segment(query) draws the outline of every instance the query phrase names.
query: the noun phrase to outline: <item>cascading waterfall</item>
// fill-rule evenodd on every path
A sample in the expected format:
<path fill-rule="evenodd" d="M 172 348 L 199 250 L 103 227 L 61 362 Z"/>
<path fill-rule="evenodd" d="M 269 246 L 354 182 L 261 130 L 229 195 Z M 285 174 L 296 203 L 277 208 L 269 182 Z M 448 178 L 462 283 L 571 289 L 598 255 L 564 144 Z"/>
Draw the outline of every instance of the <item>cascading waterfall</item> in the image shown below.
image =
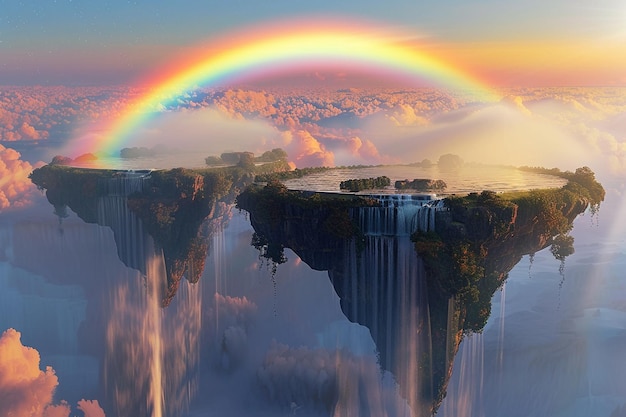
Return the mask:
<path fill-rule="evenodd" d="M 485 355 L 483 333 L 475 333 L 464 339 L 459 349 L 455 363 L 455 375 L 451 380 L 447 390 L 447 397 L 440 410 L 440 414 L 445 417 L 461 417 L 486 416 L 483 405 L 484 391 Z"/>
<path fill-rule="evenodd" d="M 500 319 L 499 323 L 498 346 L 498 356 L 497 360 L 498 370 L 501 375 L 503 369 L 504 347 L 505 322 L 506 308 L 506 281 L 502 285 L 500 297 Z"/>
<path fill-rule="evenodd" d="M 419 195 L 398 194 L 384 195 L 373 195 L 367 196 L 376 199 L 381 203 L 381 207 L 364 207 L 353 210 L 353 215 L 358 221 L 361 229 L 365 235 L 376 236 L 409 236 L 414 232 L 418 230 L 427 232 L 435 230 L 435 219 L 437 211 L 445 210 L 443 200 L 437 200 L 434 195 L 429 194 Z"/>
<path fill-rule="evenodd" d="M 183 280 L 179 288 L 180 296 L 175 298 L 166 310 L 161 307 L 161 301 L 167 287 L 167 273 L 162 250 L 156 246 L 151 236 L 144 230 L 141 221 L 127 208 L 127 196 L 142 189 L 143 183 L 147 177 L 146 173 L 129 173 L 125 176 L 112 179 L 103 185 L 110 194 L 101 198 L 98 203 L 98 223 L 110 227 L 113 231 L 120 259 L 129 267 L 139 271 L 119 279 L 110 297 L 110 315 L 107 327 L 104 377 L 109 397 L 120 417 L 180 415 L 188 407 L 197 386 L 197 367 L 199 359 L 199 350 L 201 319 L 201 293 L 197 284 L 193 285 Z M 173 358 L 165 363 L 164 357 Z"/>
<path fill-rule="evenodd" d="M 352 209 L 351 214 L 360 227 L 365 236 L 364 248 L 359 248 L 355 241 L 346 246 L 343 267 L 328 272 L 341 298 L 342 309 L 349 319 L 367 326 L 378 347 L 380 365 L 394 375 L 401 394 L 408 402 L 416 416 L 429 415 L 431 403 L 424 398 L 433 398 L 432 375 L 427 375 L 426 369 L 432 369 L 432 351 L 425 272 L 422 262 L 416 255 L 410 236 L 415 230 L 434 231 L 435 212 L 443 209 L 443 204 L 429 195 L 381 195 L 376 197 L 381 203 L 381 207 L 365 207 Z"/>

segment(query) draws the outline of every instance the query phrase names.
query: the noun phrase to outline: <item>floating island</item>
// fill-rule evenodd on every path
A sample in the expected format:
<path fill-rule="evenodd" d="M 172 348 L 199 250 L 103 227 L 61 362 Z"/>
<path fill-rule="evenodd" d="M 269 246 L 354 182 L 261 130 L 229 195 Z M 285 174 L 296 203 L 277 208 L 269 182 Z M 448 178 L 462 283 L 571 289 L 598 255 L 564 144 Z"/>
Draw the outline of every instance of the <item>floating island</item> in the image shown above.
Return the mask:
<path fill-rule="evenodd" d="M 195 272 L 187 279 L 196 282 L 203 268 L 199 265 L 189 269 L 189 251 L 201 252 L 205 247 L 198 235 L 199 225 L 214 214 L 218 204 L 233 204 L 236 198 L 239 207 L 251 212 L 253 221 L 274 206 L 273 219 L 281 219 L 285 214 L 281 207 L 290 204 L 323 209 L 326 214 L 318 216 L 320 223 L 328 222 L 330 232 L 345 238 L 360 235 L 353 219 L 348 218 L 348 210 L 353 207 L 382 204 L 377 199 L 363 194 L 390 187 L 389 177 L 348 180 L 345 187 L 362 193 L 316 193 L 288 190 L 281 181 L 324 171 L 329 167 L 291 170 L 283 154 L 274 149 L 260 158 L 269 162 L 257 164 L 254 155 L 246 152 L 222 154 L 222 158 L 236 163 L 232 166 L 200 169 L 183 169 L 130 171 L 80 168 L 65 165 L 73 160 L 56 156 L 52 163 L 34 170 L 30 176 L 34 184 L 45 190 L 48 201 L 54 206 L 56 213 L 64 213 L 67 206 L 86 222 L 98 222 L 98 198 L 110 193 L 110 183 L 133 176 L 142 178 L 143 188 L 128 195 L 128 209 L 140 218 L 149 234 L 164 251 L 168 274 L 168 287 L 163 304 L 168 304 L 182 276 L 191 269 Z M 477 253 L 489 246 L 489 242 L 516 235 L 526 227 L 542 227 L 541 242 L 548 244 L 556 236 L 565 235 L 573 218 L 590 207 L 595 211 L 604 197 L 604 190 L 588 167 L 582 167 L 573 172 L 539 168 L 521 168 L 527 171 L 550 175 L 566 180 L 566 184 L 559 188 L 501 193 L 486 191 L 461 196 L 451 195 L 444 198 L 442 204 L 448 209 L 437 214 L 436 229 L 425 233 L 415 231 L 416 251 L 433 271 L 442 257 L 455 258 L 453 247 L 465 242 Z M 418 189 L 423 192 L 441 190 L 445 187 L 444 181 L 429 179 L 396 181 L 395 188 L 405 193 L 407 188 Z M 472 293 L 471 286 L 450 283 L 448 279 L 440 288 L 451 293 Z M 197 265 L 204 255 L 195 252 L 191 257 Z M 459 271 L 438 271 L 447 276 Z"/>

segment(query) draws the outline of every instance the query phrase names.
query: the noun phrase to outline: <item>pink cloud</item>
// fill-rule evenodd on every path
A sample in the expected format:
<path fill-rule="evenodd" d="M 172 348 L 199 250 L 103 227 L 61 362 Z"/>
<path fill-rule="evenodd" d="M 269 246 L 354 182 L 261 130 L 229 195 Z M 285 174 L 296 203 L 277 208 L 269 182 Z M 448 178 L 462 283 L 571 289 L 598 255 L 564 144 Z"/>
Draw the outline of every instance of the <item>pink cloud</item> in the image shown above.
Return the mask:
<path fill-rule="evenodd" d="M 81 399 L 78 403 L 77 409 L 84 412 L 84 417 L 106 417 L 104 412 L 100 406 L 97 400 L 89 400 Z"/>
<path fill-rule="evenodd" d="M 58 379 L 53 369 L 49 366 L 43 371 L 39 369 L 40 357 L 37 350 L 22 345 L 20 332 L 13 329 L 7 329 L 0 338 L 0 416 L 43 416 L 46 408 L 52 401 L 54 391 L 58 383 Z M 52 409 L 48 415 L 59 416 L 58 410 Z"/>
<path fill-rule="evenodd" d="M 366 139 L 363 140 L 358 137 L 353 137 L 348 141 L 351 152 L 355 155 L 361 158 L 366 161 L 371 162 L 377 162 L 381 160 L 381 156 L 378 150 L 374 144 L 370 140 Z"/>
<path fill-rule="evenodd" d="M 58 379 L 52 367 L 48 366 L 44 370 L 40 370 L 40 356 L 38 351 L 31 347 L 24 346 L 21 341 L 21 333 L 13 329 L 7 329 L 0 338 L 0 416 L 27 417 L 69 417 L 71 408 L 66 401 L 62 401 L 58 404 L 52 404 L 54 392 L 59 383 Z M 78 409 L 84 412 L 84 417 L 105 417 L 104 411 L 100 407 L 97 401 L 81 400 L 78 404 Z"/>
<path fill-rule="evenodd" d="M 308 166 L 314 167 L 319 166 L 334 166 L 334 154 L 326 149 L 326 147 L 315 138 L 307 130 L 297 130 L 296 132 L 284 132 L 287 143 L 287 152 L 291 160 L 299 167 Z"/>
<path fill-rule="evenodd" d="M 49 405 L 44 409 L 43 417 L 69 417 L 71 412 L 70 406 L 64 400 L 58 405 Z"/>

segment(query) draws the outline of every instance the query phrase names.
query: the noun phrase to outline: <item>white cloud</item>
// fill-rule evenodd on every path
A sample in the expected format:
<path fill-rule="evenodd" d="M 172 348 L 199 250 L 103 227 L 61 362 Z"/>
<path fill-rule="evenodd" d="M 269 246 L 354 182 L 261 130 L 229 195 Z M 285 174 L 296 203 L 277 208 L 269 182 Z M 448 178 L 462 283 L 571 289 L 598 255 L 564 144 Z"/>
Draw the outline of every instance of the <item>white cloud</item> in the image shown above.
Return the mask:
<path fill-rule="evenodd" d="M 266 121 L 257 119 L 245 119 L 240 114 L 236 118 L 212 107 L 193 110 L 183 110 L 175 112 L 161 114 L 152 121 L 143 125 L 124 143 L 122 147 L 151 147 L 157 145 L 164 145 L 175 150 L 195 151 L 218 155 L 225 151 L 244 151 L 261 152 L 280 145 L 281 139 L 281 133 Z"/>
<path fill-rule="evenodd" d="M 4 209 L 11 207 L 23 207 L 30 204 L 31 194 L 36 188 L 32 183 L 28 177 L 34 168 L 30 163 L 21 160 L 21 154 L 13 149 L 0 145 L 0 213 Z"/>

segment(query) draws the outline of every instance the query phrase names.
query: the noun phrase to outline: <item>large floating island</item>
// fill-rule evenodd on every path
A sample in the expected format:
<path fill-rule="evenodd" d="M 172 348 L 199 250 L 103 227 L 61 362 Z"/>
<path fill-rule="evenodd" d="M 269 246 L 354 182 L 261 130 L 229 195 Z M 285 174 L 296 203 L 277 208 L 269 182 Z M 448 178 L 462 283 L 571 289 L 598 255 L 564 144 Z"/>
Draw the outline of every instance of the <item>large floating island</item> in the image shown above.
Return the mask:
<path fill-rule="evenodd" d="M 408 195 L 352 196 L 291 191 L 278 182 L 249 186 L 237 199 L 237 206 L 249 212 L 254 231 L 253 244 L 274 267 L 285 262 L 284 248 L 289 248 L 313 269 L 327 271 L 340 299 L 342 309 L 349 319 L 368 327 L 379 349 L 381 366 L 394 374 L 402 393 L 417 415 L 433 415 L 444 397 L 455 356 L 464 334 L 482 331 L 490 314 L 492 295 L 503 283 L 512 267 L 525 255 L 530 255 L 549 246 L 554 256 L 562 262 L 573 250 L 573 238 L 568 234 L 576 217 L 590 208 L 595 213 L 606 194 L 589 168 L 583 167 L 572 173 L 557 172 L 568 181 L 560 188 L 498 194 L 488 191 L 461 196 L 451 196 L 439 201 L 427 199 L 428 195 Z M 410 329 L 401 327 L 408 322 Z"/>
<path fill-rule="evenodd" d="M 573 252 L 573 239 L 569 234 L 574 218 L 589 209 L 596 212 L 606 193 L 589 168 L 583 167 L 573 172 L 545 170 L 547 174 L 560 176 L 568 182 L 560 188 L 503 193 L 485 191 L 437 200 L 434 194 L 379 194 L 321 193 L 289 190 L 280 181 L 254 182 L 260 168 L 251 164 L 198 170 L 180 169 L 136 172 L 74 168 L 51 164 L 32 171 L 31 179 L 46 195 L 61 221 L 68 207 L 86 222 L 102 224 L 113 229 L 120 259 L 130 267 L 142 270 L 124 237 L 128 229 L 140 220 L 142 230 L 163 253 L 167 277 L 161 292 L 162 306 L 168 306 L 183 276 L 191 282 L 197 282 L 203 271 L 212 223 L 227 222 L 232 205 L 248 212 L 254 232 L 252 243 L 275 269 L 286 260 L 283 249 L 290 248 L 313 269 L 327 271 L 347 318 L 368 327 L 379 349 L 381 366 L 394 374 L 402 394 L 418 415 L 432 415 L 442 401 L 452 370 L 453 359 L 465 334 L 482 330 L 490 313 L 492 296 L 505 280 L 509 271 L 522 257 L 550 246 L 555 257 L 562 261 Z M 122 214 L 131 220 L 107 217 L 106 206 L 111 206 L 118 217 Z M 275 166 L 264 171 L 283 170 L 284 166 Z M 404 346 L 402 353 L 389 347 Z"/>

